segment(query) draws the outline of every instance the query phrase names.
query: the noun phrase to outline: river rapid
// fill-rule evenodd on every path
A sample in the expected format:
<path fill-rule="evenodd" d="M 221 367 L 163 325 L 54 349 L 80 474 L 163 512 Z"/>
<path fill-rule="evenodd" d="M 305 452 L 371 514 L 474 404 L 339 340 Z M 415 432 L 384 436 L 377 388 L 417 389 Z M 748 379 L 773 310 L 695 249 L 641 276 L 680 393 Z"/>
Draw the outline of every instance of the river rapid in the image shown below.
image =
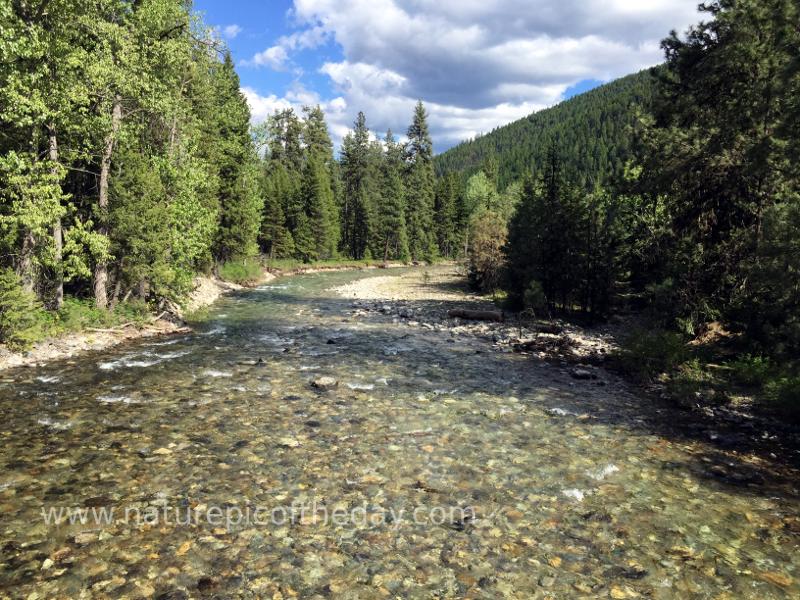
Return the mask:
<path fill-rule="evenodd" d="M 666 598 L 800 598 L 800 501 L 792 473 L 767 473 L 755 459 L 723 452 L 670 427 L 671 413 L 662 407 L 658 415 L 613 375 L 578 383 L 560 366 L 494 349 L 488 340 L 374 313 L 368 316 L 330 289 L 375 274 L 348 272 L 297 275 L 222 299 L 192 334 L 140 341 L 39 368 L 5 372 L 0 380 L 0 598 L 55 599 L 102 598 Z"/>

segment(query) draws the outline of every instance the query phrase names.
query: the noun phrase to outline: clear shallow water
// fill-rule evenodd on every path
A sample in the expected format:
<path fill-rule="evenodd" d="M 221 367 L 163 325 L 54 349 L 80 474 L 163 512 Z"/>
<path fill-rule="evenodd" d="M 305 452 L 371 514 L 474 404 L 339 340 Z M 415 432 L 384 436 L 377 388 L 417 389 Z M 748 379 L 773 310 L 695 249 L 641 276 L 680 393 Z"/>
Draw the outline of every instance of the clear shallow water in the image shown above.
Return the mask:
<path fill-rule="evenodd" d="M 13 371 L 0 377 L 0 467 L 0 597 L 19 598 L 545 598 L 788 598 L 800 596 L 799 503 L 791 473 L 766 473 L 761 467 L 697 443 L 669 428 L 670 414 L 659 414 L 657 428 L 639 401 L 613 380 L 606 387 L 574 382 L 556 367 L 494 350 L 484 341 L 392 323 L 390 317 L 353 318 L 350 301 L 333 298 L 327 290 L 365 274 L 333 273 L 294 277 L 221 301 L 195 334 L 140 342 L 42 368 Z M 91 509 L 86 524 L 46 523 L 41 509 Z M 325 375 L 340 381 L 330 392 L 312 389 L 309 382 Z M 110 524 L 95 521 L 99 508 L 115 510 Z"/>

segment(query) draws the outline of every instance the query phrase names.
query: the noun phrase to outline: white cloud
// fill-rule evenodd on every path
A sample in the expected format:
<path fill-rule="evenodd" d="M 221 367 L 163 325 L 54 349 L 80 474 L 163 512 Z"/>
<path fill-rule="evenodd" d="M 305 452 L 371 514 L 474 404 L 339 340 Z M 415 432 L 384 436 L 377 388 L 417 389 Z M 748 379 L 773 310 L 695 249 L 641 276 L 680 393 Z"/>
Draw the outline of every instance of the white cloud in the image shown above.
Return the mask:
<path fill-rule="evenodd" d="M 244 64 L 256 66 L 266 66 L 277 71 L 281 71 L 286 69 L 289 56 L 285 48 L 281 46 L 273 46 L 255 55 L 250 61 L 246 61 Z"/>
<path fill-rule="evenodd" d="M 324 27 L 316 26 L 299 31 L 287 36 L 280 37 L 274 45 L 254 55 L 251 59 L 243 61 L 244 66 L 265 66 L 277 71 L 284 71 L 289 65 L 290 53 L 300 50 L 316 48 L 324 43 L 329 36 L 329 32 Z M 302 74 L 302 69 L 294 68 L 298 74 Z"/>
<path fill-rule="evenodd" d="M 236 38 L 242 31 L 242 27 L 236 24 L 231 24 L 221 28 L 221 33 L 224 38 L 230 40 Z"/>
<path fill-rule="evenodd" d="M 409 121 L 415 101 L 425 100 L 438 150 L 560 101 L 567 88 L 585 79 L 607 81 L 661 62 L 659 42 L 672 29 L 682 30 L 699 19 L 695 0 L 294 0 L 292 16 L 299 30 L 277 40 L 274 46 L 255 56 L 249 63 L 286 70 L 293 52 L 319 46 L 331 40 L 341 47 L 343 59 L 326 61 L 318 70 L 329 77 L 342 102 L 323 102 L 335 140 L 347 128 L 361 109 L 379 133 L 390 127 L 402 134 Z M 290 94 L 283 100 L 294 102 Z"/>

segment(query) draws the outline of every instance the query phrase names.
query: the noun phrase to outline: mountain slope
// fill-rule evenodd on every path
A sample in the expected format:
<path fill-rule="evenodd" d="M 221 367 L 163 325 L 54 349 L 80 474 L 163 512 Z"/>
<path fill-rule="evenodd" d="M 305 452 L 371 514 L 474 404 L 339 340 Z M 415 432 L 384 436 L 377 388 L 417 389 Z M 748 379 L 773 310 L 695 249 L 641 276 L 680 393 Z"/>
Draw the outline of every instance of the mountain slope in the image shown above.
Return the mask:
<path fill-rule="evenodd" d="M 631 128 L 639 107 L 647 108 L 652 101 L 654 87 L 653 78 L 648 70 L 620 79 L 504 126 L 474 140 L 463 143 L 436 157 L 435 164 L 438 175 L 456 171 L 467 176 L 479 170 L 486 159 L 494 155 L 498 163 L 498 181 L 500 189 L 527 174 L 538 174 L 551 140 L 556 141 L 566 169 L 573 181 L 589 187 L 596 181 L 604 181 L 623 172 L 626 161 L 630 158 L 633 143 Z"/>

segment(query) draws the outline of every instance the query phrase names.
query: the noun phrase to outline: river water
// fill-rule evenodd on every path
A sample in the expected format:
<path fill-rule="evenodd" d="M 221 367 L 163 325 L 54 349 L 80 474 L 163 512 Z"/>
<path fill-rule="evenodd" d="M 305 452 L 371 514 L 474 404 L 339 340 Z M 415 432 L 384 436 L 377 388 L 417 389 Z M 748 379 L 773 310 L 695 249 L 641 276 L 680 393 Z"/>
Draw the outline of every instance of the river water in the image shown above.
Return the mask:
<path fill-rule="evenodd" d="M 0 386 L 0 598 L 640 598 L 800 598 L 800 504 L 793 477 L 764 476 L 755 460 L 723 453 L 668 427 L 672 416 L 662 408 L 657 420 L 626 387 L 609 376 L 601 383 L 573 381 L 562 367 L 495 350 L 486 340 L 396 322 L 389 316 L 355 317 L 352 302 L 338 298 L 328 290 L 370 274 L 330 273 L 292 277 L 221 300 L 193 334 L 131 343 L 103 353 L 4 374 Z M 326 376 L 339 382 L 333 390 L 316 389 L 309 383 Z"/>

